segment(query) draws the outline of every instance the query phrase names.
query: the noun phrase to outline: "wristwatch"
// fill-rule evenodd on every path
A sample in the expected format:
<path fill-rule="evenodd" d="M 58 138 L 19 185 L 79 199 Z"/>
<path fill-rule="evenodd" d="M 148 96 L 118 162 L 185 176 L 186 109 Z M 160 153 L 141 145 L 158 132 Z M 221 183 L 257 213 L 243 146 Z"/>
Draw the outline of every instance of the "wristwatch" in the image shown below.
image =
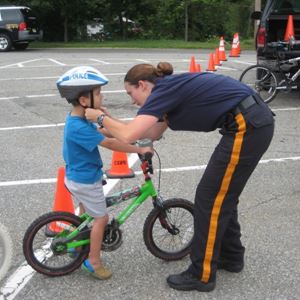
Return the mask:
<path fill-rule="evenodd" d="M 97 122 L 100 128 L 103 128 L 104 127 L 103 123 L 104 117 L 107 115 L 105 114 L 101 114 L 101 115 L 97 117 Z"/>

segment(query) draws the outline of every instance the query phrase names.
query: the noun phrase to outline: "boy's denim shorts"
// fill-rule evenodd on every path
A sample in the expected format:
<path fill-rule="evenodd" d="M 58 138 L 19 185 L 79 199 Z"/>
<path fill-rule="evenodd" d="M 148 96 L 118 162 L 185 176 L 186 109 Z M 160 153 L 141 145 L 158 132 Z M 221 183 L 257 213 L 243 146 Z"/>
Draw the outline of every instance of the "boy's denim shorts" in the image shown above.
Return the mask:
<path fill-rule="evenodd" d="M 65 177 L 65 184 L 68 189 L 72 195 L 74 200 L 77 204 L 82 203 L 85 210 L 90 216 L 94 217 L 102 217 L 107 214 L 107 210 L 105 198 L 103 191 L 102 179 L 92 184 L 85 184 L 76 182 L 69 180 Z"/>

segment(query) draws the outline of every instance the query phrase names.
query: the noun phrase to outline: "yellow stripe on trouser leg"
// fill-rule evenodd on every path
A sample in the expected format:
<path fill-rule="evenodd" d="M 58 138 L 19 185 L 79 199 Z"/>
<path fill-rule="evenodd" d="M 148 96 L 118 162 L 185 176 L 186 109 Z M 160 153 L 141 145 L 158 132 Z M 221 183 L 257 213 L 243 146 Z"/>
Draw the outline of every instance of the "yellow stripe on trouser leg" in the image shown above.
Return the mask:
<path fill-rule="evenodd" d="M 224 176 L 222 182 L 221 187 L 215 199 L 210 220 L 208 238 L 205 252 L 205 256 L 203 264 L 203 269 L 201 281 L 208 282 L 211 272 L 211 262 L 213 255 L 214 247 L 216 236 L 218 223 L 218 219 L 220 212 L 221 207 L 227 192 L 233 175 L 236 167 L 238 163 L 239 159 L 244 136 L 246 129 L 246 124 L 242 114 L 240 113 L 235 118 L 238 125 L 238 131 L 235 135 L 235 137 L 231 157 Z"/>

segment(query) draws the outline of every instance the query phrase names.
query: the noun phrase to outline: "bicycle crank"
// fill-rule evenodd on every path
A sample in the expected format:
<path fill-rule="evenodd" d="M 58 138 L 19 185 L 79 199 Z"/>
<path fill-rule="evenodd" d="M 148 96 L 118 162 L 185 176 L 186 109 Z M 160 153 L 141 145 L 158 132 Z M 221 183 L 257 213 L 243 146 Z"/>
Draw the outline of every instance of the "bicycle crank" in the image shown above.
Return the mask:
<path fill-rule="evenodd" d="M 277 90 L 279 90 L 285 93 L 289 93 L 291 92 L 293 88 L 290 83 L 286 80 L 282 80 L 281 83 L 280 81 L 277 87 Z"/>
<path fill-rule="evenodd" d="M 118 228 L 112 223 L 113 224 L 108 224 L 105 229 L 104 235 L 102 243 L 102 250 L 107 252 L 116 250 L 117 249 L 121 246 L 122 242 L 122 231 Z"/>

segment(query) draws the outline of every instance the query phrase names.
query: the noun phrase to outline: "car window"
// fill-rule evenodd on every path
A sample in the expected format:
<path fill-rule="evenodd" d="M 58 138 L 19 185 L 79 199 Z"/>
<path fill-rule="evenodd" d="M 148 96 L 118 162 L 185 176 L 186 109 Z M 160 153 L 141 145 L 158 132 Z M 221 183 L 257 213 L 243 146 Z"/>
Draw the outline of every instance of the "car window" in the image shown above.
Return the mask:
<path fill-rule="evenodd" d="M 34 15 L 30 9 L 26 8 L 22 9 L 21 10 L 21 11 L 23 15 L 25 20 L 36 20 L 36 16 Z"/>
<path fill-rule="evenodd" d="M 10 23 L 15 23 L 22 22 L 22 18 L 20 13 L 19 10 L 12 9 L 8 9 L 6 10 L 1 10 L 1 16 L 3 21 Z"/>
<path fill-rule="evenodd" d="M 300 12 L 300 1 L 298 0 L 277 0 L 279 1 L 275 1 L 273 8 L 274 13 L 283 14 L 287 14 L 291 13 Z"/>

